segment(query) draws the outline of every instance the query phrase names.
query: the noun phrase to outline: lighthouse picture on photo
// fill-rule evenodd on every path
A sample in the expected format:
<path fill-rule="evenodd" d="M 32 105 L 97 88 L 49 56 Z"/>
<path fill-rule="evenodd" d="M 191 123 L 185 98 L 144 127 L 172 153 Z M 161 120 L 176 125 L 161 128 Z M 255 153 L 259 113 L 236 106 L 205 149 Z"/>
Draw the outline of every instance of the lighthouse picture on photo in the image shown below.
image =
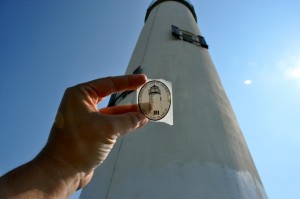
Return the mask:
<path fill-rule="evenodd" d="M 148 119 L 156 121 L 161 119 L 165 117 L 168 113 L 170 109 L 172 101 L 171 94 L 171 93 L 168 87 L 162 81 L 156 80 L 151 80 L 146 83 L 146 84 L 142 86 L 138 93 L 138 103 L 141 110 L 145 115 Z"/>

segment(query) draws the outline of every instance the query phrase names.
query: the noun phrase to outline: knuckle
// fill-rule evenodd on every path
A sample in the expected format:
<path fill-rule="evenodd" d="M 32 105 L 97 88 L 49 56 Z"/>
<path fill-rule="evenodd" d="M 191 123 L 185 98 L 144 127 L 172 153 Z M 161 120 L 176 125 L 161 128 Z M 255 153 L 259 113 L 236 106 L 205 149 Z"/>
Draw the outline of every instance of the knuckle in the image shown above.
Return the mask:
<path fill-rule="evenodd" d="M 106 117 L 105 117 L 101 118 L 101 119 L 104 125 L 102 126 L 104 131 L 102 131 L 104 136 L 104 138 L 113 139 L 118 135 L 118 126 L 111 120 Z"/>
<path fill-rule="evenodd" d="M 64 95 L 67 96 L 72 96 L 83 90 L 83 86 L 84 88 L 83 84 L 79 84 L 71 87 L 68 87 L 65 91 Z"/>
<path fill-rule="evenodd" d="M 129 122 L 129 126 L 128 124 L 129 129 L 132 129 L 136 127 L 138 123 L 138 119 L 135 114 L 131 113 L 129 113 L 129 120 L 130 118 Z"/>

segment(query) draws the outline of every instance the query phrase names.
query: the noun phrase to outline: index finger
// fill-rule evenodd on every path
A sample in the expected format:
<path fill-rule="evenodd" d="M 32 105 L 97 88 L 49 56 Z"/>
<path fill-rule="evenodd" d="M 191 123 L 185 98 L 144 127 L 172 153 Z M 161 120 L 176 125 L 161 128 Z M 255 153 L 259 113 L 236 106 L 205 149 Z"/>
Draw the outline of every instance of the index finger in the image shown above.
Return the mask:
<path fill-rule="evenodd" d="M 112 77 L 108 77 L 94 80 L 86 83 L 90 86 L 97 92 L 99 98 L 100 97 L 104 97 L 112 94 L 116 92 L 120 92 L 126 90 L 135 90 L 141 86 L 147 81 L 147 77 L 145 75 L 141 74 L 136 74 L 134 75 L 128 75 Z"/>
<path fill-rule="evenodd" d="M 100 113 L 108 115 L 117 115 L 126 113 L 131 112 L 140 112 L 140 110 L 137 104 L 130 104 L 128 105 L 124 105 L 108 107 L 103 108 L 99 110 Z"/>

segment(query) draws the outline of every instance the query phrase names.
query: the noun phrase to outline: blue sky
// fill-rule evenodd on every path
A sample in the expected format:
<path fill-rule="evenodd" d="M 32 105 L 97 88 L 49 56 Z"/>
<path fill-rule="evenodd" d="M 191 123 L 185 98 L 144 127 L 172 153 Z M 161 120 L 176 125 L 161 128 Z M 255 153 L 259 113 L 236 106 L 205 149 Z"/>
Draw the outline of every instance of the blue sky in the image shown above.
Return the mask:
<path fill-rule="evenodd" d="M 0 5 L 0 111 L 0 175 L 33 158 L 45 144 L 61 98 L 66 87 L 100 77 L 124 74 L 126 68 L 144 22 L 144 17 L 150 0 L 103 1 L 91 0 L 57 1 L 1 0 Z M 300 148 L 300 47 L 300 28 L 299 24 L 300 14 L 300 2 L 296 0 L 276 0 L 252 1 L 224 0 L 215 1 L 203 0 L 191 0 L 197 13 L 199 27 L 210 47 L 209 51 L 213 59 L 238 120 L 269 198 L 276 199 L 300 199 L 299 187 L 300 183 L 300 160 L 299 156 Z M 78 198 L 78 193 L 71 198 Z"/>

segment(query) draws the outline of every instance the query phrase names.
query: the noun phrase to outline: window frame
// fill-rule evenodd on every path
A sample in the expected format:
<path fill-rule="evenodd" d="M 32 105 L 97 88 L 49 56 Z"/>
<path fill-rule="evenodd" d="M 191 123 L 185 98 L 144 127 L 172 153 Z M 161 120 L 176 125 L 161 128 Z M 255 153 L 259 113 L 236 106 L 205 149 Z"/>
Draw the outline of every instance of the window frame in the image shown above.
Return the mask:
<path fill-rule="evenodd" d="M 172 34 L 172 35 L 178 39 L 188 42 L 201 47 L 208 49 L 209 46 L 208 46 L 204 37 L 200 35 L 196 35 L 188 31 L 181 29 L 174 25 L 171 26 Z"/>

